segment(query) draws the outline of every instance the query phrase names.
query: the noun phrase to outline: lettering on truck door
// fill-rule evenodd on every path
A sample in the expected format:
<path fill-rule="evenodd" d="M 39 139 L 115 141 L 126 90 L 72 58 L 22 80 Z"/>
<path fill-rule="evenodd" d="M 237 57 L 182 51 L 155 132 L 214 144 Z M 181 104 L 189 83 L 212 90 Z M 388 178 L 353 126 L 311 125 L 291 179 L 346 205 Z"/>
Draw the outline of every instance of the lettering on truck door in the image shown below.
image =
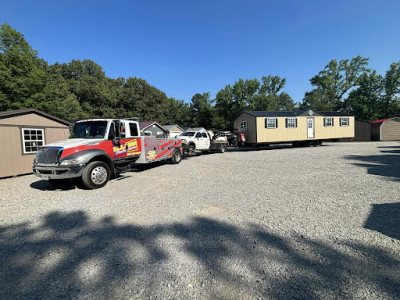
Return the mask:
<path fill-rule="evenodd" d="M 133 159 L 140 155 L 141 151 L 141 140 L 138 136 L 137 124 L 133 122 L 129 122 L 129 123 L 117 121 L 113 121 L 110 126 L 109 137 L 107 143 L 106 150 L 110 157 L 117 160 L 122 159 L 132 158 Z"/>

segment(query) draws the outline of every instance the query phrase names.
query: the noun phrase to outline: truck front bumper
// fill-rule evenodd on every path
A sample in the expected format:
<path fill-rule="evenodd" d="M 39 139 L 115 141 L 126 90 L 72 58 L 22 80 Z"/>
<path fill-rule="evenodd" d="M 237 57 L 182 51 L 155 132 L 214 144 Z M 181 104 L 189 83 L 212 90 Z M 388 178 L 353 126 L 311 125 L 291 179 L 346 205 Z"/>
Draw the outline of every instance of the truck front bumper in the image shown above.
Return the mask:
<path fill-rule="evenodd" d="M 46 180 L 53 179 L 65 179 L 81 177 L 85 165 L 62 166 L 52 166 L 34 165 L 33 168 L 33 173 L 37 176 L 42 178 Z"/>

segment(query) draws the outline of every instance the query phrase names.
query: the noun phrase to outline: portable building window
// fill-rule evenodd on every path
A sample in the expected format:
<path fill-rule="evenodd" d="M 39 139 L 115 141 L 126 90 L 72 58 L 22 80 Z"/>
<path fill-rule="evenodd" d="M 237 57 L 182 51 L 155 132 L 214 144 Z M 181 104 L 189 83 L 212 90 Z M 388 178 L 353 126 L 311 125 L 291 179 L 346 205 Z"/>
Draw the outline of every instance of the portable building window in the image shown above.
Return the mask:
<path fill-rule="evenodd" d="M 278 122 L 277 118 L 266 118 L 265 121 L 265 128 L 271 129 L 273 128 L 277 128 L 278 126 Z"/>
<path fill-rule="evenodd" d="M 240 126 L 240 130 L 242 131 L 246 131 L 247 129 L 247 120 L 243 120 L 245 121 L 241 121 Z"/>
<path fill-rule="evenodd" d="M 345 117 L 347 118 L 340 118 L 340 126 L 349 126 L 349 118 Z"/>
<path fill-rule="evenodd" d="M 327 117 L 329 118 L 324 118 L 324 126 L 327 127 L 333 127 L 334 125 L 334 119 L 331 117 Z"/>
<path fill-rule="evenodd" d="M 34 153 L 41 147 L 45 144 L 44 135 L 44 129 L 24 128 L 22 128 L 23 153 L 25 154 L 29 154 Z"/>
<path fill-rule="evenodd" d="M 297 118 L 286 118 L 286 128 L 297 128 Z"/>

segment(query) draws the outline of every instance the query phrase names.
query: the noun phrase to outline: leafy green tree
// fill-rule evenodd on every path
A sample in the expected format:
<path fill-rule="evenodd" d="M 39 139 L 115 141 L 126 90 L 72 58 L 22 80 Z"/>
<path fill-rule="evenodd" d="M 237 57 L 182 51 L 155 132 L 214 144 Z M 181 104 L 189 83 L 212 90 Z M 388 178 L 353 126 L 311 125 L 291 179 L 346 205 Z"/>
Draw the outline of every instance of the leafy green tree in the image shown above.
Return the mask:
<path fill-rule="evenodd" d="M 170 124 L 177 124 L 183 126 L 189 126 L 193 125 L 192 122 L 190 108 L 188 103 L 186 103 L 182 100 L 178 100 L 174 98 L 168 98 L 166 104 L 167 106 L 165 110 L 166 114 L 166 120 L 164 123 L 165 125 Z"/>
<path fill-rule="evenodd" d="M 0 27 L 0 91 L 1 97 L 0 110 L 18 109 L 35 106 L 37 101 L 41 101 L 43 97 L 41 93 L 47 79 L 45 69 L 47 65 L 44 61 L 39 59 L 36 51 L 32 49 L 25 39 L 23 35 L 18 32 L 5 22 Z"/>
<path fill-rule="evenodd" d="M 295 108 L 295 104 L 292 98 L 287 93 L 282 91 L 287 79 L 276 76 L 269 75 L 262 77 L 262 83 L 257 79 L 246 80 L 240 79 L 232 86 L 228 85 L 223 89 L 218 92 L 215 101 L 215 115 L 213 121 L 213 127 L 216 128 L 228 130 L 232 128 L 234 119 L 239 116 L 239 114 L 246 110 L 292 110 Z"/>
<path fill-rule="evenodd" d="M 191 117 L 193 121 L 193 126 L 200 127 L 209 128 L 212 126 L 212 122 L 214 113 L 214 109 L 211 102 L 209 93 L 205 93 L 201 94 L 197 93 L 192 98 L 190 107 L 190 111 Z"/>
<path fill-rule="evenodd" d="M 233 121 L 238 115 L 237 107 L 234 107 L 234 102 L 232 86 L 227 84 L 224 89 L 222 89 L 217 93 L 215 103 L 215 111 L 216 115 L 213 121 L 213 127 L 222 130 L 228 130 L 232 127 Z"/>
<path fill-rule="evenodd" d="M 345 59 L 338 61 L 334 59 L 329 62 L 322 71 L 321 71 L 315 76 L 310 79 L 311 84 L 315 87 L 312 91 L 306 93 L 303 102 L 302 107 L 312 107 L 318 110 L 336 110 L 344 108 L 344 96 L 354 87 L 358 85 L 360 75 L 366 72 L 370 72 L 367 68 L 368 62 L 369 59 L 358 56 L 351 59 Z"/>
<path fill-rule="evenodd" d="M 262 77 L 262 84 L 257 94 L 254 98 L 254 103 L 249 105 L 249 109 L 253 110 L 268 111 L 274 111 L 285 110 L 290 111 L 295 108 L 295 104 L 293 100 L 287 93 L 282 91 L 286 83 L 286 79 L 275 76 L 270 75 Z"/>
<path fill-rule="evenodd" d="M 372 121 L 380 118 L 382 113 L 383 87 L 384 80 L 383 80 L 382 76 L 377 74 L 375 70 L 370 73 L 364 73 L 360 76 L 359 81 L 359 87 L 351 92 L 346 102 L 346 107 L 347 111 L 353 113 L 357 120 L 368 121 Z"/>
<path fill-rule="evenodd" d="M 389 117 L 396 116 L 400 115 L 400 101 L 399 97 L 400 89 L 400 62 L 390 64 L 390 69 L 386 71 L 384 81 L 384 85 L 385 93 L 382 105 L 383 105 L 382 110 L 382 117 L 386 118 Z"/>

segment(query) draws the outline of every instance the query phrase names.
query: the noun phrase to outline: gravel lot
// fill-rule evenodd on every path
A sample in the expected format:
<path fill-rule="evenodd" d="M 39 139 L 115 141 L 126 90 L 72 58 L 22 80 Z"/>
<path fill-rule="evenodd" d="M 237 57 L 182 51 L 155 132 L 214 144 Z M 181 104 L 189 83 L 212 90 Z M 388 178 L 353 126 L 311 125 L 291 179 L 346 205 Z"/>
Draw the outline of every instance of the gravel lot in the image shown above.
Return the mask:
<path fill-rule="evenodd" d="M 0 299 L 55 299 L 62 298 L 115 299 L 339 299 L 400 299 L 400 142 L 369 142 L 365 143 L 328 143 L 321 147 L 293 148 L 285 146 L 196 156 L 185 159 L 178 165 L 163 164 L 140 172 L 129 172 L 98 190 L 85 190 L 72 183 L 56 187 L 32 175 L 0 180 Z"/>

